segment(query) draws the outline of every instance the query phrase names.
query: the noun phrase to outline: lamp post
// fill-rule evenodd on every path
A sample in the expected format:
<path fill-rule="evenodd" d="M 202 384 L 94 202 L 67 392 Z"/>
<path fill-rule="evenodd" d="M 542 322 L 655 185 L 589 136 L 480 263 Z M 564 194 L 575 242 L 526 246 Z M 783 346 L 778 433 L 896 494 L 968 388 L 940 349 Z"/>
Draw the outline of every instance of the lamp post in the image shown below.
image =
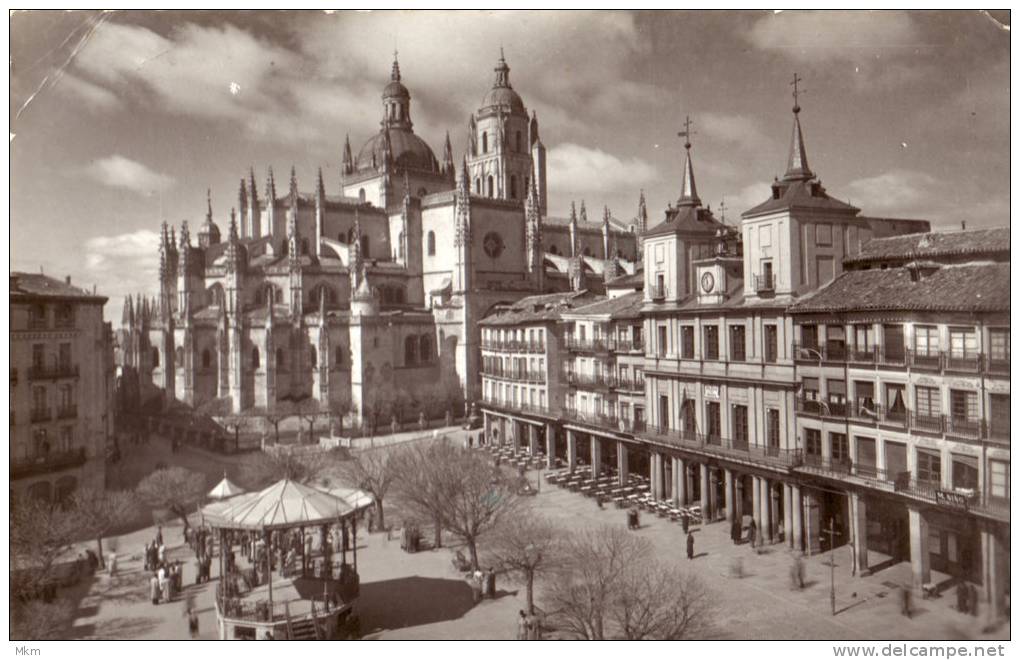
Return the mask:
<path fill-rule="evenodd" d="M 830 598 L 831 612 L 832 616 L 836 616 L 834 572 L 835 565 L 834 560 L 835 555 L 834 538 L 835 531 L 834 524 L 834 518 L 830 518 L 830 525 L 827 531 L 829 535 L 830 545 Z"/>

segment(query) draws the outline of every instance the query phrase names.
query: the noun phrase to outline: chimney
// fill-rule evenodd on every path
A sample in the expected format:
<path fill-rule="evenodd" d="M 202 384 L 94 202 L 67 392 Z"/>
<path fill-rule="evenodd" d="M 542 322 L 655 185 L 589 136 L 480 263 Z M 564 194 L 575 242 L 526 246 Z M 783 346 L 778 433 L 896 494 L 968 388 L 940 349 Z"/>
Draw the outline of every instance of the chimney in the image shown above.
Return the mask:
<path fill-rule="evenodd" d="M 964 232 L 966 229 L 966 222 L 967 221 L 963 220 L 961 222 L 961 228 Z"/>
<path fill-rule="evenodd" d="M 70 275 L 66 275 L 68 276 L 65 276 L 65 283 L 69 285 L 71 284 L 71 279 Z"/>

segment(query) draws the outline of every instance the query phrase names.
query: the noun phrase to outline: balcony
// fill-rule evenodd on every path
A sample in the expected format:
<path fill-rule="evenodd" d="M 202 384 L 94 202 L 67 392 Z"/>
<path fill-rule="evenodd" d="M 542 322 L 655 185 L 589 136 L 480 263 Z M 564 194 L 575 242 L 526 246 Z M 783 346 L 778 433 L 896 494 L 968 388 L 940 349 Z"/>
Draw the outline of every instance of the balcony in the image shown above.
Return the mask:
<path fill-rule="evenodd" d="M 604 389 L 608 389 L 617 387 L 618 381 L 616 377 L 611 374 L 582 374 L 574 372 L 565 372 L 564 379 L 570 386 Z"/>
<path fill-rule="evenodd" d="M 910 472 L 900 472 L 895 476 L 894 491 L 950 508 L 967 510 L 974 504 L 979 503 L 980 499 L 977 493 L 972 489 L 963 489 L 949 490 L 942 488 L 941 483 L 922 479 L 914 477 Z"/>
<path fill-rule="evenodd" d="M 87 456 L 84 448 L 78 448 L 59 452 L 48 452 L 39 456 L 28 458 L 11 460 L 10 471 L 11 480 L 24 477 L 77 467 L 85 463 Z"/>
<path fill-rule="evenodd" d="M 994 374 L 1009 375 L 1010 373 L 1010 361 L 1009 356 L 997 358 L 989 356 L 986 362 L 986 369 L 988 373 Z"/>
<path fill-rule="evenodd" d="M 617 382 L 614 388 L 630 392 L 644 392 L 644 381 L 641 379 L 621 378 L 617 380 Z"/>
<path fill-rule="evenodd" d="M 75 378 L 79 377 L 79 366 L 68 364 L 57 364 L 52 366 L 38 365 L 30 367 L 28 376 L 30 380 L 52 380 L 64 378 Z"/>
<path fill-rule="evenodd" d="M 948 420 L 948 427 L 945 432 L 968 438 L 980 438 L 984 436 L 983 429 L 984 424 L 982 420 L 965 418 L 950 416 Z"/>
<path fill-rule="evenodd" d="M 660 285 L 656 285 L 649 288 L 649 296 L 651 300 L 664 300 L 666 296 L 665 286 Z"/>
<path fill-rule="evenodd" d="M 539 353 L 544 353 L 546 345 L 544 341 L 528 341 L 506 340 L 482 340 L 480 346 L 483 350 L 496 351 Z"/>
<path fill-rule="evenodd" d="M 643 352 L 644 348 L 644 344 L 643 339 L 620 339 L 616 341 L 616 350 L 619 352 Z"/>
<path fill-rule="evenodd" d="M 607 353 L 616 350 L 616 341 L 608 337 L 584 338 L 578 338 L 571 336 L 567 336 L 565 344 L 568 350 L 572 352 L 603 353 Z"/>
<path fill-rule="evenodd" d="M 803 414 L 816 416 L 829 417 L 845 418 L 849 416 L 849 407 L 846 402 L 826 401 L 818 398 L 802 397 L 797 397 L 795 401 L 796 405 L 796 411 Z"/>
<path fill-rule="evenodd" d="M 795 467 L 801 463 L 802 453 L 800 449 L 786 449 L 774 446 L 750 445 L 746 439 L 732 439 L 714 434 L 704 434 L 657 426 L 649 426 L 644 435 L 651 439 L 682 448 L 696 450 L 735 460 L 739 460 L 785 468 Z"/>
<path fill-rule="evenodd" d="M 774 292 L 775 288 L 775 279 L 773 274 L 764 274 L 760 275 L 754 275 L 755 291 L 759 293 Z"/>
<path fill-rule="evenodd" d="M 78 409 L 76 405 L 70 405 L 57 408 L 56 418 L 61 420 L 68 419 L 72 419 L 78 417 Z"/>
<path fill-rule="evenodd" d="M 482 375 L 486 377 L 529 383 L 546 384 L 546 375 L 544 371 L 520 370 L 522 371 L 506 370 L 490 367 L 482 369 Z"/>
<path fill-rule="evenodd" d="M 855 347 L 848 350 L 848 362 L 858 364 L 873 364 L 879 362 L 879 351 L 877 347 L 859 349 Z"/>
<path fill-rule="evenodd" d="M 908 364 L 911 368 L 922 370 L 940 371 L 943 363 L 942 358 L 942 353 L 919 353 L 915 351 L 907 351 Z"/>
<path fill-rule="evenodd" d="M 35 423 L 46 422 L 52 420 L 52 410 L 49 408 L 36 408 L 31 410 L 30 417 L 30 422 Z"/>
<path fill-rule="evenodd" d="M 521 412 L 548 416 L 556 413 L 551 407 L 534 404 L 530 404 L 522 402 L 514 402 L 507 400 L 501 400 L 490 397 L 484 397 L 482 400 L 483 405 L 496 409 L 511 412 Z"/>
<path fill-rule="evenodd" d="M 818 454 L 804 454 L 802 464 L 799 468 L 806 471 L 823 474 L 838 478 L 855 478 L 870 482 L 877 485 L 887 487 L 894 482 L 895 476 L 886 470 L 873 465 L 866 465 L 854 463 L 848 459 L 838 459 L 826 458 Z"/>
<path fill-rule="evenodd" d="M 910 413 L 910 427 L 912 429 L 924 432 L 941 434 L 945 429 L 945 417 L 941 415 Z"/>
<path fill-rule="evenodd" d="M 982 357 L 980 354 L 959 356 L 955 355 L 951 352 L 945 358 L 945 370 L 949 371 L 969 373 L 979 373 L 981 370 Z"/>

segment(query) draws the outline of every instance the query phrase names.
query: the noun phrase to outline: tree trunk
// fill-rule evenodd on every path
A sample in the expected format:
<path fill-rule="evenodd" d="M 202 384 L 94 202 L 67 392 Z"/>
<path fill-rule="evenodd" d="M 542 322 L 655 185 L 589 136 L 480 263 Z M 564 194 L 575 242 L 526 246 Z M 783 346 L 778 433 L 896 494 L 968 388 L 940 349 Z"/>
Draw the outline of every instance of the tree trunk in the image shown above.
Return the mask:
<path fill-rule="evenodd" d="M 105 569 L 106 567 L 102 542 L 102 535 L 97 536 L 98 560 L 99 568 Z"/>
<path fill-rule="evenodd" d="M 382 499 L 377 496 L 375 504 L 376 514 L 376 530 L 385 530 L 384 518 L 383 503 Z"/>
<path fill-rule="evenodd" d="M 189 522 L 187 516 L 187 512 L 183 508 L 178 506 L 175 506 L 170 509 L 174 513 L 182 520 L 184 526 L 185 534 L 189 528 Z"/>
<path fill-rule="evenodd" d="M 279 422 L 277 421 L 278 422 L 273 422 L 274 427 L 275 439 L 275 443 L 279 445 Z"/>
<path fill-rule="evenodd" d="M 527 610 L 530 615 L 534 615 L 534 570 L 527 570 L 526 593 Z"/>
<path fill-rule="evenodd" d="M 235 427 L 234 431 L 235 443 L 235 451 L 239 451 L 239 427 Z"/>
<path fill-rule="evenodd" d="M 471 563 L 473 571 L 479 570 L 479 566 L 477 549 L 475 540 L 471 538 L 466 540 L 470 555 Z"/>
<path fill-rule="evenodd" d="M 442 547 L 442 530 L 441 521 L 438 515 L 434 520 L 434 546 L 437 548 Z"/>

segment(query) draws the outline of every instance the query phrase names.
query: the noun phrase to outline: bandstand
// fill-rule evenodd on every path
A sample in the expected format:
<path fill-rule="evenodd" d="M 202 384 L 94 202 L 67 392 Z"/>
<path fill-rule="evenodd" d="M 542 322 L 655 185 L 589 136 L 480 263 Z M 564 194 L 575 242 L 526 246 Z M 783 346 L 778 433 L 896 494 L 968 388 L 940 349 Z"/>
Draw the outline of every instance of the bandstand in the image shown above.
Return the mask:
<path fill-rule="evenodd" d="M 332 493 L 285 479 L 259 492 L 237 494 L 207 505 L 201 509 L 204 524 L 216 531 L 220 544 L 220 575 L 224 577 L 217 586 L 216 598 L 217 620 L 220 639 L 262 640 L 303 639 L 335 639 L 345 636 L 359 592 L 359 577 L 357 571 L 357 515 L 372 502 L 363 492 L 346 489 Z"/>

